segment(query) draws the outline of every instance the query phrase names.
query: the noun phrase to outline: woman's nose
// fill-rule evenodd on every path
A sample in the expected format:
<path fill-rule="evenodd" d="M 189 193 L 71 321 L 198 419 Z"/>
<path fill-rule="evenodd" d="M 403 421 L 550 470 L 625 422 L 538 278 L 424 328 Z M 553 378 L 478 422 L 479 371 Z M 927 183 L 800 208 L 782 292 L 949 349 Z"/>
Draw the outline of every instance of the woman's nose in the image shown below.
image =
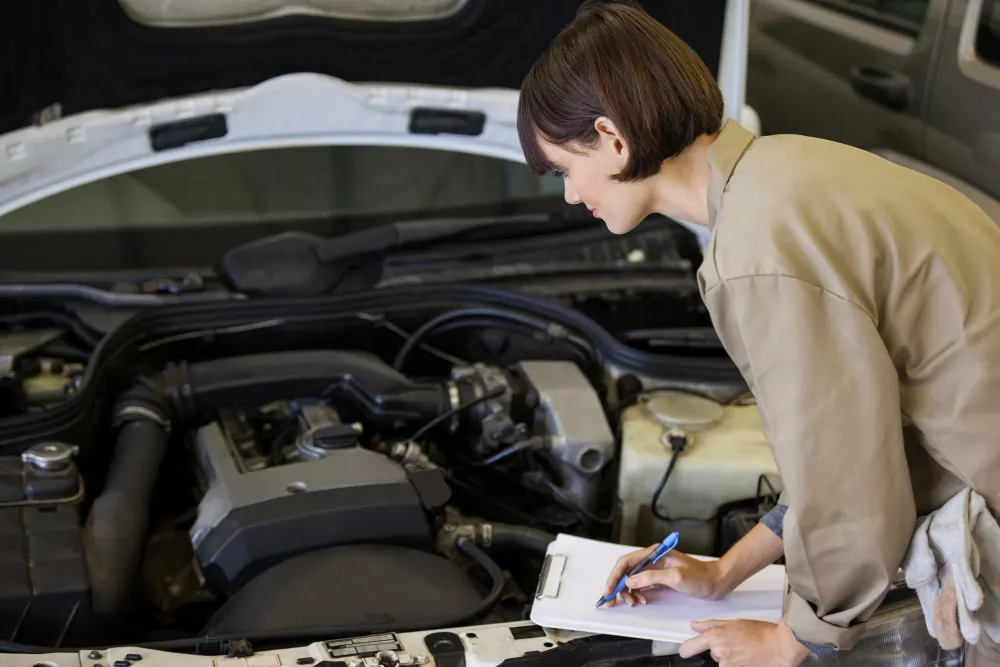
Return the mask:
<path fill-rule="evenodd" d="M 579 204 L 581 201 L 570 180 L 564 177 L 564 197 L 566 202 L 571 205 Z"/>

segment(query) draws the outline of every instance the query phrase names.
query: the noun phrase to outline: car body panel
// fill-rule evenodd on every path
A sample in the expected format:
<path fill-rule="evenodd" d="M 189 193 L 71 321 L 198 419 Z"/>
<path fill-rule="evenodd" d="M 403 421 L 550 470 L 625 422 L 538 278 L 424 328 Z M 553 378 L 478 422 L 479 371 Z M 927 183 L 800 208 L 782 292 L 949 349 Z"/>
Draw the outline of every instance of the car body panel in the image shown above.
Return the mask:
<path fill-rule="evenodd" d="M 1000 198 L 1000 115 L 994 111 L 1000 104 L 1000 0 L 755 0 L 751 20 L 747 100 L 764 118 L 764 133 L 796 133 L 831 139 L 888 155 L 925 173 L 932 173 L 969 195 L 996 218 L 994 203 Z M 852 69 L 866 62 L 885 69 L 884 75 L 902 74 L 913 83 L 913 96 L 907 109 L 895 110 L 868 98 L 876 88 L 860 86 L 850 78 Z M 882 13 L 910 11 L 910 23 L 879 24 L 878 14 L 844 11 L 844 7 L 882 7 Z"/>
<path fill-rule="evenodd" d="M 946 29 L 934 78 L 933 93 L 927 119 L 927 160 L 996 198 L 1000 198 L 1000 111 L 1000 36 L 1000 0 L 953 0 L 946 22 Z"/>
<path fill-rule="evenodd" d="M 872 3 L 855 0 L 753 0 L 751 17 L 747 100 L 762 117 L 763 131 L 768 134 L 793 133 L 820 137 L 865 148 L 886 147 L 919 158 L 923 153 L 923 121 L 929 75 L 932 69 L 939 30 L 938 16 L 945 14 L 949 0 L 929 0 L 922 22 L 888 20 L 885 15 L 863 9 Z"/>

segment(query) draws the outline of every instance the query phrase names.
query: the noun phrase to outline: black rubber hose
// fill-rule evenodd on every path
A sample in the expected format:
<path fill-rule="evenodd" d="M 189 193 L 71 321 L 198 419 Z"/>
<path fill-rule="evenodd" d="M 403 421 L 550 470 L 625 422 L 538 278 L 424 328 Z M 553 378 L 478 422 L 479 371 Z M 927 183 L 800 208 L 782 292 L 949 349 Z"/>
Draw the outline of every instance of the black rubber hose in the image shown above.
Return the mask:
<path fill-rule="evenodd" d="M 95 499 L 82 534 L 92 592 L 93 609 L 99 616 L 112 617 L 126 610 L 141 561 L 146 540 L 152 495 L 168 443 L 167 421 L 164 414 L 152 407 L 153 403 L 136 398 L 141 389 L 126 400 L 118 412 L 123 421 L 118 437 L 110 469 L 102 493 Z"/>
<path fill-rule="evenodd" d="M 488 539 L 494 549 L 512 549 L 529 551 L 539 556 L 544 557 L 550 543 L 555 540 L 555 535 L 541 530 L 528 527 L 505 524 L 491 523 L 491 535 L 483 535 L 481 531 L 477 531 L 477 542 L 482 537 Z"/>

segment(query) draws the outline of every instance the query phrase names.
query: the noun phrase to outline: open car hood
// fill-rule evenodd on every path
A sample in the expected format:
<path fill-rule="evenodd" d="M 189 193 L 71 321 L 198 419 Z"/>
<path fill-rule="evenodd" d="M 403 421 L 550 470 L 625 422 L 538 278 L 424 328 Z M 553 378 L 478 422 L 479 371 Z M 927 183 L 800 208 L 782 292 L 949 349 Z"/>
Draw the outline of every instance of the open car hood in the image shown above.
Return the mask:
<path fill-rule="evenodd" d="M 390 0 L 310 2 L 296 18 L 294 2 L 216 3 L 229 8 L 229 14 L 198 14 L 199 3 L 86 0 L 58 4 L 45 0 L 17 0 L 36 27 L 73 21 L 89 26 L 84 34 L 104 37 L 100 43 L 60 30 L 61 66 L 37 62 L 38 52 L 13 35 L 0 49 L 11 50 L 10 59 L 32 65 L 19 72 L 58 68 L 62 87 L 48 90 L 39 82 L 21 81 L 18 108 L 0 115 L 0 122 L 19 127 L 0 136 L 0 215 L 78 185 L 151 166 L 217 154 L 292 146 L 349 144 L 423 147 L 481 154 L 514 161 L 524 161 L 516 133 L 517 84 L 548 41 L 571 18 L 579 0 L 526 3 L 481 0 L 406 2 L 422 12 L 413 23 L 375 11 L 393 4 Z M 744 105 L 748 0 L 701 0 L 697 3 L 650 3 L 650 12 L 694 45 L 716 73 L 727 102 L 728 116 L 756 126 Z M 376 62 L 288 56 L 308 52 L 318 31 L 326 41 L 326 49 L 336 54 L 352 48 L 355 57 L 381 53 Z M 253 59 L 239 67 L 234 64 L 248 41 L 277 61 L 265 67 Z M 411 36 L 416 55 L 405 46 L 380 44 L 391 31 Z M 162 64 L 169 55 L 171 67 L 137 73 L 135 60 Z M 115 54 L 121 67 L 95 75 L 96 62 L 109 68 Z M 345 21 L 356 31 L 360 20 L 367 28 L 361 37 L 347 35 Z M 452 44 L 446 59 L 429 47 Z M 236 11 L 251 6 L 268 10 L 262 14 Z M 202 69 L 190 70 L 192 55 L 201 59 Z M 39 28 L 35 37 L 56 39 Z M 336 18 L 317 16 L 325 7 Z M 289 40 L 302 42 L 290 52 Z M 357 13 L 367 4 L 368 17 Z M 220 42 L 228 49 L 212 51 Z"/>

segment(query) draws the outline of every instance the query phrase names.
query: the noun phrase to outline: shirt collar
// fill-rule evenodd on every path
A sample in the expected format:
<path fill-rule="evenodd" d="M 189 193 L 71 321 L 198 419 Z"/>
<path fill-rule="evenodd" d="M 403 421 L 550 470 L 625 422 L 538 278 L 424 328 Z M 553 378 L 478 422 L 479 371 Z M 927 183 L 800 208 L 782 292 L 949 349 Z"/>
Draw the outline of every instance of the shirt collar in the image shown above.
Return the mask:
<path fill-rule="evenodd" d="M 708 192 L 709 227 L 714 228 L 717 215 L 721 207 L 721 201 L 726 186 L 740 160 L 755 138 L 754 134 L 740 125 L 735 120 L 727 120 L 716 139 L 707 150 L 707 160 L 711 170 Z"/>

